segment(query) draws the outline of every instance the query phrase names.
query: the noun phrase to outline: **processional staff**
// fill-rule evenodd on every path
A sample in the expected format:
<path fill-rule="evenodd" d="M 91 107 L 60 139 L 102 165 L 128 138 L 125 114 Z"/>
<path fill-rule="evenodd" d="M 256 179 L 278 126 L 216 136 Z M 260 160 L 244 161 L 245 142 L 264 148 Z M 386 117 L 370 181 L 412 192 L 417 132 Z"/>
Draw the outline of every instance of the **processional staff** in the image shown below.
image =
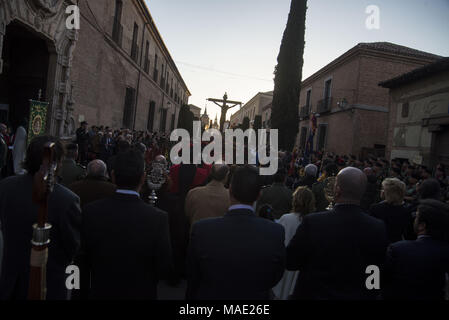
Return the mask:
<path fill-rule="evenodd" d="M 46 300 L 46 271 L 48 256 L 48 245 L 50 242 L 50 231 L 52 226 L 47 222 L 48 218 L 48 200 L 50 195 L 53 190 L 55 178 L 56 164 L 54 152 L 55 143 L 49 142 L 44 147 L 42 159 L 42 164 L 39 171 L 34 175 L 33 179 L 32 198 L 34 203 L 38 205 L 38 212 L 37 223 L 32 226 L 33 230 L 31 254 L 30 261 L 30 274 L 28 296 L 29 300 Z"/>

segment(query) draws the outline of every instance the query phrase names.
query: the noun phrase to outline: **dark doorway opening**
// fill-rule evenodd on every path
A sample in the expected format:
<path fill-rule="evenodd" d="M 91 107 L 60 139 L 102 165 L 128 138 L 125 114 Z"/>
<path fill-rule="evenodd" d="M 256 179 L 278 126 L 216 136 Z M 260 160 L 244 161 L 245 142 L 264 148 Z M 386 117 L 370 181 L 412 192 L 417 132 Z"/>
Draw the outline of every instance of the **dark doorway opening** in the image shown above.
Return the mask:
<path fill-rule="evenodd" d="M 449 124 L 444 126 L 440 126 L 439 131 L 435 131 L 433 135 L 433 139 L 431 157 L 432 155 L 431 164 L 433 167 L 440 163 L 443 164 L 446 168 L 449 168 Z M 447 175 L 449 172 L 446 172 Z M 445 171 L 449 171 L 448 169 Z"/>
<path fill-rule="evenodd" d="M 49 66 L 49 54 L 47 42 L 18 22 L 13 22 L 6 27 L 6 33 L 4 37 L 2 57 L 3 61 L 3 71 L 0 77 L 0 105 L 2 105 L 2 121 L 13 127 L 13 131 L 19 126 L 24 119 L 29 119 L 30 99 L 38 99 L 39 92 L 41 89 L 42 97 L 46 96 L 48 70 Z"/>

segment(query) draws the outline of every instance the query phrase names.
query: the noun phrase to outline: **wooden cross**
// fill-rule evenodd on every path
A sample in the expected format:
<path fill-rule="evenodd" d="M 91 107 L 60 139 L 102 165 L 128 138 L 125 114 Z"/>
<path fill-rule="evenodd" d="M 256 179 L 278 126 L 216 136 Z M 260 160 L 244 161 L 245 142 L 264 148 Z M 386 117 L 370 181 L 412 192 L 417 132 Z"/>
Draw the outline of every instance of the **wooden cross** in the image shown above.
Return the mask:
<path fill-rule="evenodd" d="M 228 97 L 226 92 L 223 97 L 223 99 L 218 99 L 210 98 L 206 100 L 214 103 L 221 108 L 220 127 L 220 131 L 224 132 L 224 123 L 226 120 L 226 115 L 228 110 L 238 105 L 242 106 L 242 102 L 228 100 Z"/>

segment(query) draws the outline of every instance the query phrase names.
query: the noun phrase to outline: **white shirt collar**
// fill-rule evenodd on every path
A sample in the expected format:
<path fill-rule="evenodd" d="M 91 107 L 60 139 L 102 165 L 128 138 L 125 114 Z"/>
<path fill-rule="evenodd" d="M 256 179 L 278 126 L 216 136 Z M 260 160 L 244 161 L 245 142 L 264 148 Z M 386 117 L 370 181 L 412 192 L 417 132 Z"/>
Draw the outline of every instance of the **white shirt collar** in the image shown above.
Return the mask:
<path fill-rule="evenodd" d="M 116 193 L 131 195 L 137 195 L 135 196 L 140 197 L 140 194 L 134 190 L 118 189 L 117 188 Z"/>
<path fill-rule="evenodd" d="M 251 210 L 253 212 L 255 212 L 254 208 L 253 207 L 253 206 L 241 204 L 235 204 L 237 205 L 233 205 L 229 207 L 228 211 L 234 210 L 238 210 L 242 209 Z"/>

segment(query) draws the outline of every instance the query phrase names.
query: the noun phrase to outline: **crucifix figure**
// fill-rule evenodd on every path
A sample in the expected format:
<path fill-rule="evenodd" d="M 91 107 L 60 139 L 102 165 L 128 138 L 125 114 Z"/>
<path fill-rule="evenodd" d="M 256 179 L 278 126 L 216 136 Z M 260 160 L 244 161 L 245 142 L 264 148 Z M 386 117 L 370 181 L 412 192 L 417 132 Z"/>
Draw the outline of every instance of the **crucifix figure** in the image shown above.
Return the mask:
<path fill-rule="evenodd" d="M 224 123 L 226 120 L 226 115 L 228 110 L 238 105 L 242 106 L 242 102 L 228 100 L 228 98 L 227 93 L 225 93 L 222 100 L 220 99 L 209 98 L 207 101 L 211 101 L 217 105 L 221 108 L 220 127 L 220 131 L 224 132 Z"/>

